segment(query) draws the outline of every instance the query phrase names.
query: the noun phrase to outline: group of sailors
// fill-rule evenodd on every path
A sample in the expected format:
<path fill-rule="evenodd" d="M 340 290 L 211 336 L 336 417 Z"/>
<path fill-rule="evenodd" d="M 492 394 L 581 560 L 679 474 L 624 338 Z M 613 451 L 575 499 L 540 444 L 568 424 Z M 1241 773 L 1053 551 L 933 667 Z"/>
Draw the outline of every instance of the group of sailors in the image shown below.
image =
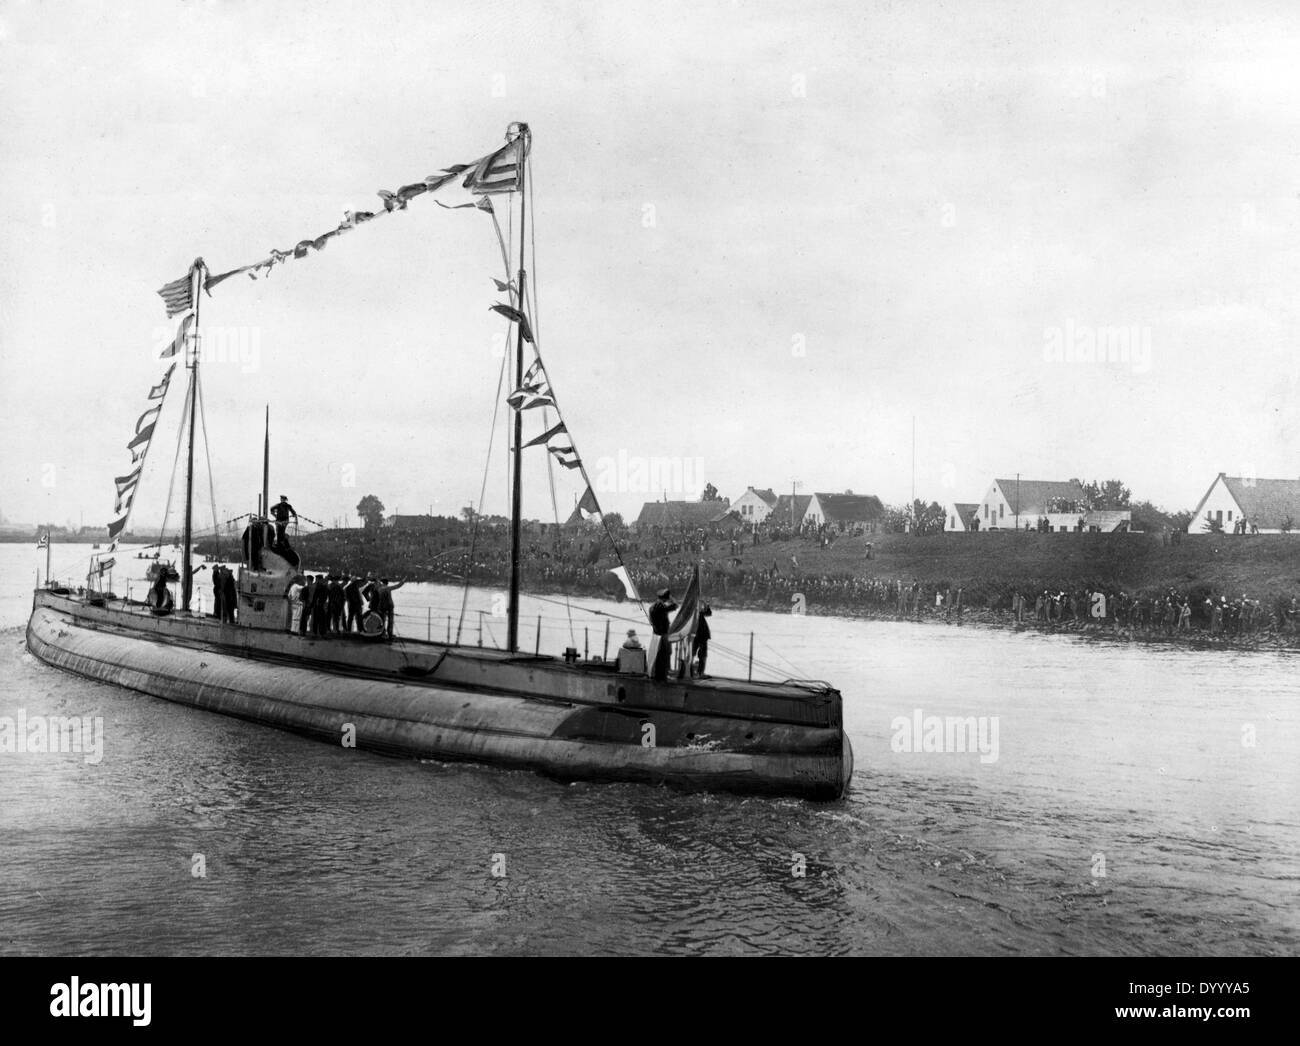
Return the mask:
<path fill-rule="evenodd" d="M 296 577 L 288 590 L 291 612 L 288 630 L 303 636 L 327 637 L 332 634 L 359 632 L 378 634 L 381 630 L 388 640 L 394 639 L 395 609 L 392 592 L 404 585 L 406 580 L 393 582 L 370 573 L 364 579 L 357 575 L 311 575 Z M 373 614 L 373 624 L 362 622 Z"/>

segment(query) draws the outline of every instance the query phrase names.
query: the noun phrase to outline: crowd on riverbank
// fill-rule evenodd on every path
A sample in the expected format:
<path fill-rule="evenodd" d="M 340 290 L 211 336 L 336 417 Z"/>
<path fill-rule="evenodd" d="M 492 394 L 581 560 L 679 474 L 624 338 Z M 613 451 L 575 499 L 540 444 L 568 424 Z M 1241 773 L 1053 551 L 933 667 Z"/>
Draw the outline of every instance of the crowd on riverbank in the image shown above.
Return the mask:
<path fill-rule="evenodd" d="M 908 564 L 891 571 L 889 562 L 920 549 L 918 544 L 892 545 L 874 535 L 791 534 L 784 544 L 774 532 L 755 546 L 749 536 L 685 533 L 623 535 L 622 560 L 639 592 L 646 595 L 667 586 L 680 595 L 699 563 L 703 590 L 716 607 L 995 626 L 1142 637 L 1252 644 L 1264 639 L 1300 646 L 1300 600 L 1270 583 L 1256 594 L 1223 590 L 1206 582 L 1190 581 L 1181 586 L 1120 586 L 1105 578 L 1083 583 L 1077 564 L 1056 578 L 1046 572 L 1061 563 L 1047 556 L 1023 570 L 996 551 L 951 566 L 951 578 L 940 578 L 948 561 L 924 556 L 921 578 L 907 576 Z M 418 581 L 500 587 L 508 581 L 510 556 L 504 533 L 487 532 L 470 551 L 453 532 L 428 541 L 412 536 L 362 542 L 342 536 L 318 535 L 304 542 L 304 556 L 343 574 L 380 570 Z M 525 534 L 520 581 L 525 591 L 620 597 L 623 587 L 610 569 L 618 565 L 601 533 Z M 826 550 L 846 537 L 856 538 L 830 561 Z M 875 557 L 865 539 L 876 539 Z"/>

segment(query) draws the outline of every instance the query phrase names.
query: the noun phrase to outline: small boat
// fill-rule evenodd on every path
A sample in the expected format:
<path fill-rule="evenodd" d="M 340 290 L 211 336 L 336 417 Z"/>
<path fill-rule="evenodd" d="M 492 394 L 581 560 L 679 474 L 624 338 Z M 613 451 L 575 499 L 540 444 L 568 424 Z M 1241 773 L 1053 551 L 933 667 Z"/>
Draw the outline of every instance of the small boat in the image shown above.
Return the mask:
<path fill-rule="evenodd" d="M 515 381 L 504 403 L 513 410 L 511 546 L 505 649 L 404 638 L 388 643 L 381 617 L 366 617 L 361 632 L 318 637 L 295 628 L 301 557 L 269 520 L 269 407 L 260 506 L 243 531 L 234 622 L 192 612 L 193 477 L 199 356 L 191 345 L 199 330 L 200 287 L 209 291 L 230 275 L 286 262 L 299 254 L 278 251 L 269 260 L 214 276 L 198 258 L 187 275 L 161 289 L 170 316 L 183 315 L 176 342 L 189 370 L 187 483 L 180 570 L 165 560 L 150 567 L 151 594 L 146 604 L 103 601 L 103 606 L 48 586 L 35 592 L 26 645 L 37 658 L 58 668 L 183 704 L 351 746 L 394 755 L 477 762 L 530 769 L 564 780 L 634 781 L 692 789 L 836 799 L 847 790 L 854 766 L 839 690 L 820 680 L 761 681 L 692 675 L 689 666 L 703 605 L 696 576 L 662 642 L 676 645 L 680 670 L 669 677 L 648 672 L 644 651 L 621 651 L 618 660 L 581 656 L 572 647 L 559 656 L 521 649 L 519 639 L 522 485 L 525 447 L 539 448 L 586 485 L 579 508 L 604 520 L 542 359 L 525 289 L 525 185 L 531 135 L 526 124 L 511 124 L 504 147 L 383 196 L 384 212 L 350 212 L 337 231 L 299 245 L 303 255 L 314 245 L 453 183 L 469 190 L 471 202 L 459 205 L 489 212 L 506 256 L 492 201 L 506 195 L 519 209 L 519 268 L 494 284 L 508 300 L 491 306 L 512 327 Z M 150 405 L 134 427 L 133 472 L 116 480 L 120 516 L 109 526 L 110 552 L 124 530 L 151 434 L 177 362 L 150 391 Z M 550 411 L 561 421 L 525 442 L 524 423 Z M 623 565 L 621 581 L 640 600 Z M 623 556 L 605 528 L 620 565 Z M 179 584 L 174 600 L 166 584 Z"/>
<path fill-rule="evenodd" d="M 146 578 L 151 584 L 156 582 L 159 575 L 163 575 L 167 583 L 177 583 L 180 579 L 180 574 L 172 561 L 161 561 L 155 556 L 146 574 Z"/>

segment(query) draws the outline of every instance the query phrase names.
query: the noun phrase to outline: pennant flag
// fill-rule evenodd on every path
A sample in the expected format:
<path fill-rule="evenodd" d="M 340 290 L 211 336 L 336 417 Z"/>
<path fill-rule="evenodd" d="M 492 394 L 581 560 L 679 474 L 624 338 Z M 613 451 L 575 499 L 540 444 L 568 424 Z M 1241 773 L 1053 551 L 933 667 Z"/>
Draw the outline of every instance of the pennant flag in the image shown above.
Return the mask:
<path fill-rule="evenodd" d="M 167 318 L 170 318 L 181 313 L 194 308 L 193 292 L 194 284 L 192 272 L 166 285 L 157 292 L 164 300 Z"/>
<path fill-rule="evenodd" d="M 115 566 L 115 558 L 111 556 L 109 558 L 100 560 L 98 563 L 98 571 L 101 576 Z"/>
<path fill-rule="evenodd" d="M 672 643 L 687 640 L 693 636 L 698 626 L 700 603 L 700 591 L 699 568 L 697 564 L 694 568 L 690 582 L 681 604 L 665 638 Z"/>
<path fill-rule="evenodd" d="M 523 444 L 525 448 L 544 444 L 548 443 L 551 437 L 567 431 L 565 424 L 560 421 L 558 424 L 527 443 Z M 571 446 L 568 450 L 572 450 Z"/>
<path fill-rule="evenodd" d="M 189 330 L 193 323 L 193 312 L 184 317 L 171 344 L 159 354 L 160 360 L 176 356 L 183 346 Z M 151 394 L 150 398 L 154 398 Z"/>
<path fill-rule="evenodd" d="M 511 321 L 520 325 L 523 337 L 526 342 L 533 344 L 534 340 L 528 320 L 524 314 L 513 306 L 500 303 L 491 305 L 489 310 L 498 312 Z"/>
<path fill-rule="evenodd" d="M 556 403 L 545 386 L 533 385 L 525 385 L 515 390 L 507 396 L 507 403 L 516 410 L 526 410 L 538 407 L 554 407 Z"/>
<path fill-rule="evenodd" d="M 35 547 L 38 549 L 46 548 L 48 545 L 48 532 L 41 535 Z"/>
<path fill-rule="evenodd" d="M 156 426 L 151 423 L 138 433 L 136 437 L 126 446 L 132 453 L 132 463 L 134 464 L 142 460 L 147 450 Z"/>
<path fill-rule="evenodd" d="M 592 489 L 588 486 L 577 507 L 579 511 L 585 515 L 602 514 L 598 502 Z"/>
<path fill-rule="evenodd" d="M 534 361 L 524 376 L 523 383 L 506 397 L 508 404 L 517 411 L 531 409 L 537 407 L 556 407 L 555 400 L 539 356 Z"/>
<path fill-rule="evenodd" d="M 492 154 L 482 159 L 466 177 L 462 185 L 477 195 L 497 194 L 517 191 L 520 187 L 520 176 L 522 161 L 523 136 L 520 136 Z"/>
<path fill-rule="evenodd" d="M 488 187 L 474 189 L 475 195 L 508 190 L 490 187 L 507 179 L 511 158 L 503 154 L 511 147 L 470 164 L 454 164 L 422 180 L 403 185 L 397 191 L 377 190 L 385 208 L 380 212 L 358 211 L 345 211 L 343 221 L 334 229 L 312 238 L 299 240 L 290 250 L 271 249 L 268 257 L 257 262 L 204 278 L 203 287 L 207 291 L 233 276 L 246 273 L 253 280 L 259 279 L 259 273 L 269 274 L 275 266 L 288 260 L 305 258 L 312 250 L 321 251 L 331 239 L 377 217 L 406 208 L 410 199 L 436 191 L 467 172 L 467 178 Z M 169 317 L 188 308 L 189 285 L 184 280 L 178 280 L 159 291 L 168 303 Z M 492 213 L 494 209 L 486 195 L 477 200 L 453 206 L 448 209 L 477 208 Z M 479 177 L 480 168 L 484 168 L 483 177 Z M 442 207 L 450 206 L 435 200 Z"/>
<path fill-rule="evenodd" d="M 548 449 L 551 454 L 555 456 L 561 465 L 569 469 L 581 468 L 582 464 L 581 460 L 577 455 L 574 446 L 548 447 Z"/>
<path fill-rule="evenodd" d="M 620 566 L 609 571 L 621 582 L 627 598 L 636 600 L 639 599 L 637 591 L 626 566 Z"/>
<path fill-rule="evenodd" d="M 133 470 L 114 479 L 116 495 L 113 513 L 119 518 L 108 524 L 108 536 L 111 542 L 109 552 L 116 551 L 117 542 L 127 523 L 144 463 L 176 364 L 172 363 L 159 383 L 150 388 L 148 399 L 157 403 L 146 408 L 137 420 L 134 438 L 126 445 L 132 456 Z M 191 317 L 187 317 L 177 337 L 179 342 Z"/>
<path fill-rule="evenodd" d="M 152 387 L 148 395 L 149 400 L 160 400 L 164 398 L 170 382 L 171 377 L 176 365 L 174 362 L 169 367 L 162 380 L 156 385 Z"/>

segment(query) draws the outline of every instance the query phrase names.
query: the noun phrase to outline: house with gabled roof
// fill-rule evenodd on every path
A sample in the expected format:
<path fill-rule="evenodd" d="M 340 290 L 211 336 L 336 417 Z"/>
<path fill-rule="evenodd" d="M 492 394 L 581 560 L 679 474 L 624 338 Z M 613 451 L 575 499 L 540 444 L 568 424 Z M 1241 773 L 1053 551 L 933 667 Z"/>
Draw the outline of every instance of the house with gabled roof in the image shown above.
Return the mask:
<path fill-rule="evenodd" d="M 977 508 L 978 530 L 1035 529 L 1040 518 L 1047 518 L 1052 531 L 1082 529 L 1082 517 L 1086 509 L 1086 495 L 1078 478 L 1061 481 L 1002 479 L 996 479 Z"/>
<path fill-rule="evenodd" d="M 745 522 L 751 525 L 762 523 L 772 512 L 778 501 L 778 497 L 771 489 L 749 486 L 745 492 L 735 500 L 731 507 Z"/>
<path fill-rule="evenodd" d="M 1198 504 L 1187 527 L 1190 533 L 1206 532 L 1212 519 L 1227 533 L 1232 533 L 1237 524 L 1244 520 L 1247 528 L 1262 533 L 1300 533 L 1300 479 L 1265 479 L 1250 477 L 1230 477 L 1220 472 Z"/>
<path fill-rule="evenodd" d="M 770 515 L 768 522 L 772 526 L 797 530 L 802 524 L 809 505 L 812 500 L 812 495 L 799 495 L 781 494 Z"/>
<path fill-rule="evenodd" d="M 975 529 L 974 519 L 980 507 L 978 503 L 967 503 L 949 502 L 946 508 L 944 530 L 948 532 L 967 532 Z"/>
<path fill-rule="evenodd" d="M 825 524 L 843 532 L 859 528 L 874 531 L 884 514 L 884 506 L 880 499 L 873 495 L 857 495 L 848 490 L 843 493 L 813 493 L 803 520 L 817 526 Z"/>
<path fill-rule="evenodd" d="M 644 503 L 634 525 L 638 530 L 644 531 L 654 527 L 677 529 L 684 527 L 688 529 L 707 529 L 714 521 L 727 514 L 729 507 L 725 501 L 657 501 Z"/>

